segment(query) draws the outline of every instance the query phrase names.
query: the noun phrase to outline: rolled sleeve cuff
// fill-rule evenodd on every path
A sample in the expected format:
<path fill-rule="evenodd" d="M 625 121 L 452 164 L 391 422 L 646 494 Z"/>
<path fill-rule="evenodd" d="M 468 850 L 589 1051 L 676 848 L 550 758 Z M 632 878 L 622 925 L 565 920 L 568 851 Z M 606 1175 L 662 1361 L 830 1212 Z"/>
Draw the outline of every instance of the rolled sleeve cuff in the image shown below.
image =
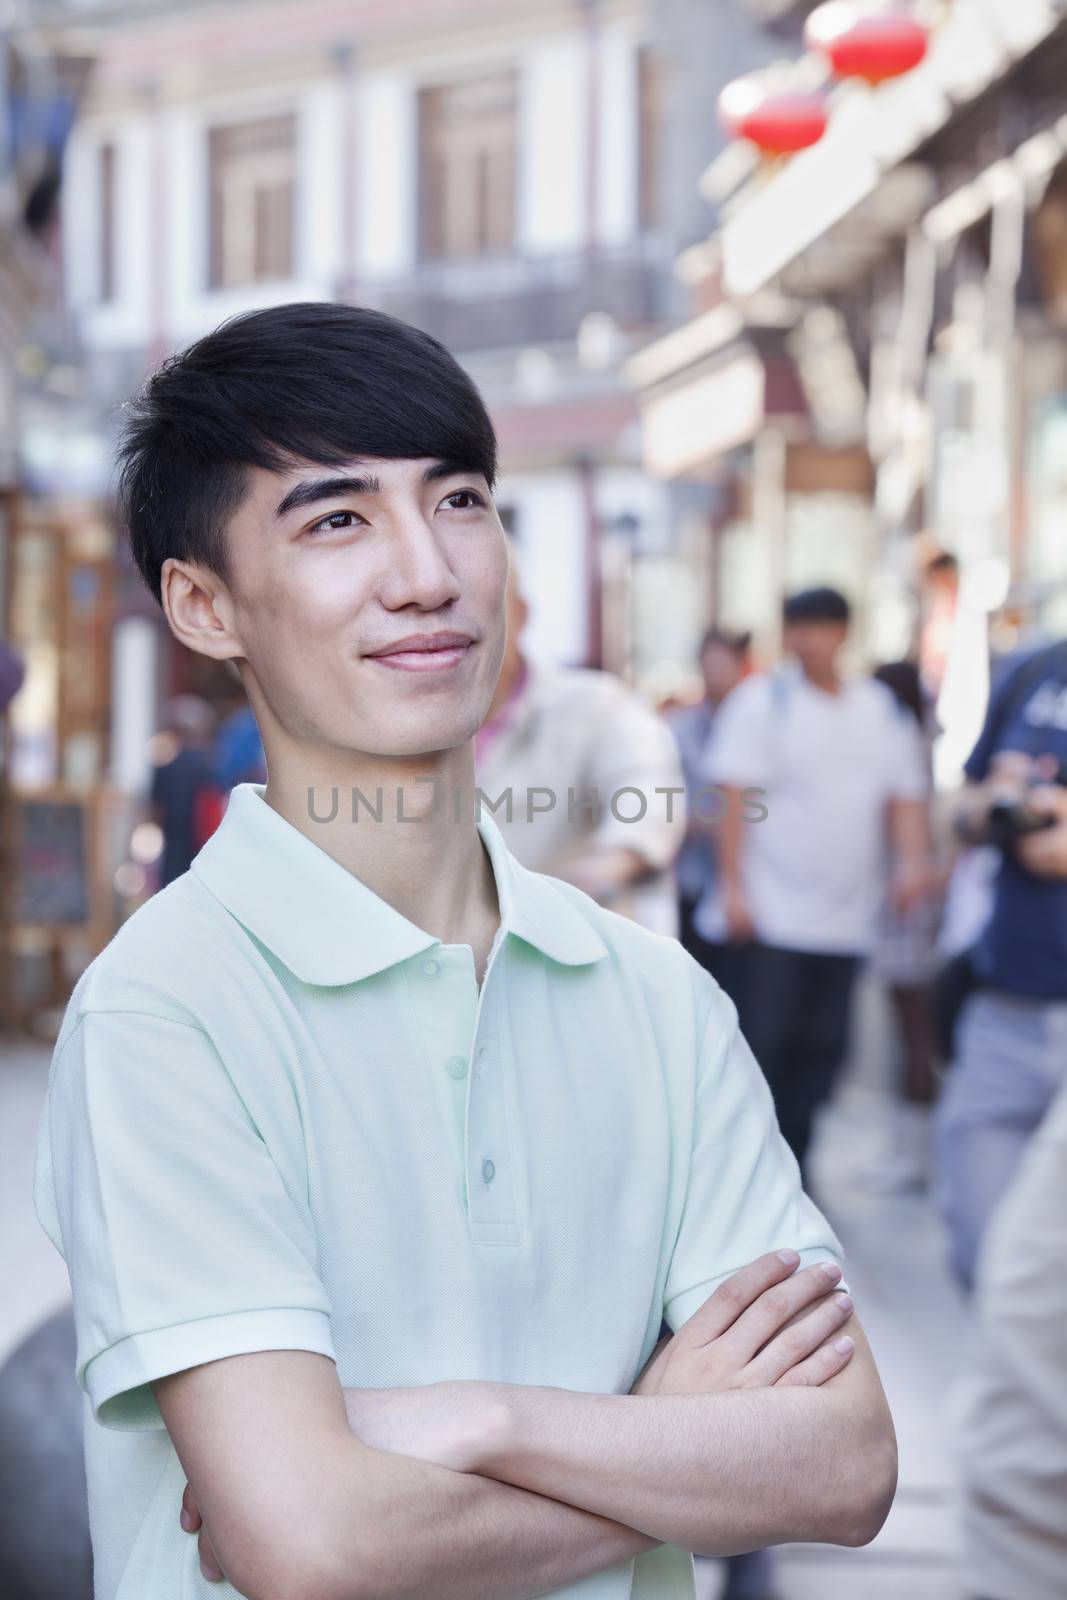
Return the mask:
<path fill-rule="evenodd" d="M 121 1430 L 147 1430 L 165 1426 L 149 1381 L 198 1365 L 229 1356 L 278 1349 L 302 1349 L 325 1355 L 336 1363 L 328 1312 L 313 1309 L 281 1308 L 228 1313 L 127 1336 L 89 1360 L 78 1383 L 91 1401 L 94 1418 L 101 1425 Z"/>
<path fill-rule="evenodd" d="M 687 1290 L 681 1291 L 664 1302 L 664 1318 L 675 1331 L 695 1313 L 721 1284 L 748 1263 L 740 1261 L 721 1274 Z M 795 1272 L 824 1261 L 835 1263 L 844 1270 L 843 1256 L 829 1246 L 819 1245 L 799 1249 L 800 1262 Z M 843 1276 L 834 1287 L 835 1291 L 843 1291 L 848 1288 Z"/>

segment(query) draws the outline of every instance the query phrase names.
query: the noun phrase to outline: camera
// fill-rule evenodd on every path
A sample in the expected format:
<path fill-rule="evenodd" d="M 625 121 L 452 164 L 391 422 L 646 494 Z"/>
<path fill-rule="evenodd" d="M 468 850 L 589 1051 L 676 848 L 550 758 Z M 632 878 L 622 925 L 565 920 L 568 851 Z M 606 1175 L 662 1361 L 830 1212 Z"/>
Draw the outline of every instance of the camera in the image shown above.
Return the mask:
<path fill-rule="evenodd" d="M 1003 849 L 1009 848 L 1017 839 L 1052 826 L 1055 819 L 1033 808 L 1025 796 L 996 802 L 990 807 L 988 814 L 987 834 L 989 842 Z M 1059 763 L 1054 774 L 1032 780 L 1029 786 L 1051 783 L 1067 786 L 1067 768 Z"/>

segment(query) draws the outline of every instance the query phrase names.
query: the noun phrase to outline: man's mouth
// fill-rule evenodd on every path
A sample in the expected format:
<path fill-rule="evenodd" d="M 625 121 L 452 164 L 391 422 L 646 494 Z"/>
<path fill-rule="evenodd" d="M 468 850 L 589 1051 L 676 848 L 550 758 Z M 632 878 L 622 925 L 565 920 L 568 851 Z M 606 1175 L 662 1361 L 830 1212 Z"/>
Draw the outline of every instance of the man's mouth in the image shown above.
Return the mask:
<path fill-rule="evenodd" d="M 408 637 L 367 657 L 388 668 L 420 672 L 441 672 L 456 667 L 467 658 L 475 642 L 467 635 L 443 632 L 435 635 Z"/>

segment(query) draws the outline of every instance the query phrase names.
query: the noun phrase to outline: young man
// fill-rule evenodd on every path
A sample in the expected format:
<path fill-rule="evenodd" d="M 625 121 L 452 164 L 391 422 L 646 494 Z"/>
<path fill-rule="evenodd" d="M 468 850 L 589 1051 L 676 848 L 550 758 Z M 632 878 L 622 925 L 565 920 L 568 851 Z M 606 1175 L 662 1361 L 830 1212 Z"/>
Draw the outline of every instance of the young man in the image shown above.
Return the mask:
<path fill-rule="evenodd" d="M 190 871 L 139 909 L 77 983 L 56 1048 L 34 1182 L 38 1214 L 71 1270 L 98 1600 L 165 1600 L 206 1593 L 197 1560 L 252 1600 L 693 1595 L 691 1551 L 722 1554 L 795 1538 L 866 1543 L 885 1519 L 896 1476 L 892 1426 L 866 1341 L 837 1282 L 837 1240 L 803 1191 L 731 1005 L 680 945 L 598 905 L 579 888 L 522 868 L 474 797 L 473 738 L 492 699 L 504 645 L 505 536 L 492 502 L 496 441 L 477 390 L 440 343 L 392 318 L 359 308 L 300 303 L 237 317 L 158 370 L 130 412 L 120 494 L 137 560 L 176 637 L 192 650 L 238 665 L 265 739 L 268 784 L 242 784 Z M 654 1348 L 664 1314 L 675 1336 Z"/>
<path fill-rule="evenodd" d="M 792 595 L 784 605 L 784 648 L 791 661 L 784 671 L 751 675 L 723 702 L 706 757 L 703 777 L 728 793 L 720 836 L 720 879 L 694 915 L 699 934 L 747 945 L 739 991 L 742 1027 L 771 1084 L 783 1133 L 802 1167 L 806 1161 L 815 1112 L 828 1097 L 846 1049 L 852 989 L 860 958 L 871 948 L 884 891 L 886 841 L 895 851 L 892 900 L 900 910 L 913 905 L 924 891 L 928 866 L 927 767 L 918 727 L 882 683 L 842 678 L 839 659 L 847 637 L 850 609 L 844 596 L 830 588 L 817 588 Z M 742 801 L 748 788 L 763 789 L 764 817 L 747 821 Z"/>

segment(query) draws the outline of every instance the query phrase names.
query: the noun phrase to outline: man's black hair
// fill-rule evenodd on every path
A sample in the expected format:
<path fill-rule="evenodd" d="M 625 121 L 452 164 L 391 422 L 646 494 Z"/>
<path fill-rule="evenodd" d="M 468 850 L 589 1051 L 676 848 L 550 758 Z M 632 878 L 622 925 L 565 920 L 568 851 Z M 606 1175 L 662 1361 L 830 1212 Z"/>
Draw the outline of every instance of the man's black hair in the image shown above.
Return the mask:
<path fill-rule="evenodd" d="M 743 657 L 750 647 L 752 639 L 751 631 L 736 631 L 725 629 L 715 624 L 707 627 L 701 638 L 698 654 L 701 658 L 710 647 L 717 645 L 724 648 L 739 658 Z"/>
<path fill-rule="evenodd" d="M 844 595 L 830 587 L 814 587 L 795 593 L 786 599 L 783 606 L 783 619 L 786 623 L 817 622 L 848 623 L 850 616 L 850 606 Z"/>
<path fill-rule="evenodd" d="M 204 565 L 227 583 L 232 581 L 224 528 L 245 497 L 249 468 L 283 471 L 304 462 L 338 467 L 357 458 L 438 459 L 454 463 L 456 470 L 481 473 L 492 491 L 497 473 L 497 444 L 490 417 L 471 378 L 439 340 L 401 320 L 373 309 L 322 302 L 297 302 L 239 314 L 164 362 L 124 408 L 122 434 L 117 451 L 119 508 L 140 573 L 161 605 L 161 565 L 169 557 Z"/>

